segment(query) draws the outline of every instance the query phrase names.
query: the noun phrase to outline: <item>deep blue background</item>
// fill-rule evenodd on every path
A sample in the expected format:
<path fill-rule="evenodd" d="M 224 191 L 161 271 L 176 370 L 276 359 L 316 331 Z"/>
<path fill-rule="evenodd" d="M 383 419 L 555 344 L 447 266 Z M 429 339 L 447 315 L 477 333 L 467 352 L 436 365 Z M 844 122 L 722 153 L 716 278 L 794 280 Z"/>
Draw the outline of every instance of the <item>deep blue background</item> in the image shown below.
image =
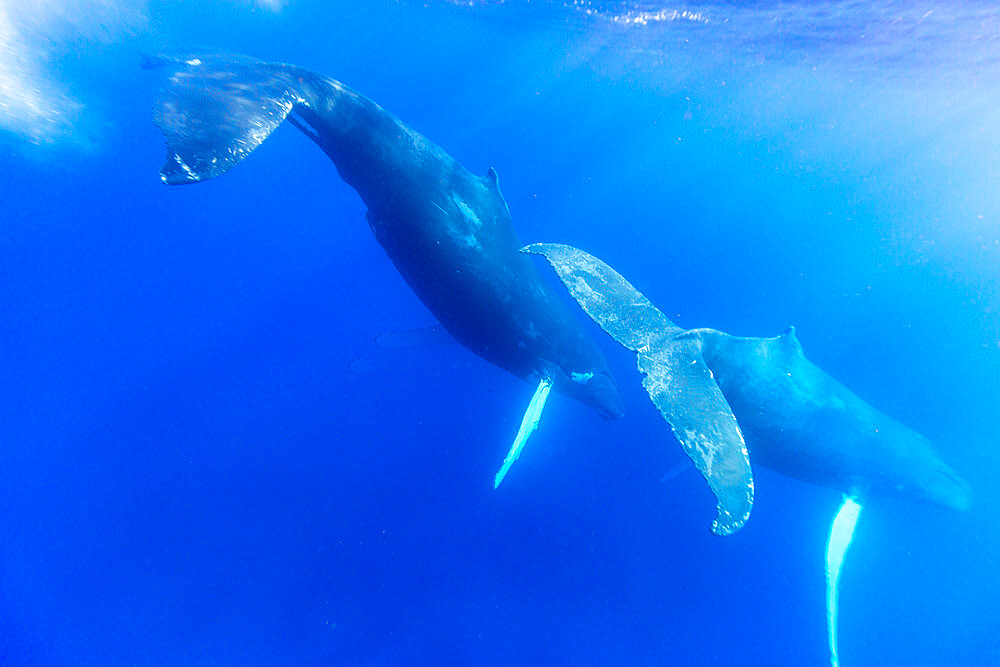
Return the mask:
<path fill-rule="evenodd" d="M 479 174 L 495 166 L 522 240 L 572 243 L 605 258 L 683 326 L 709 326 L 742 335 L 775 335 L 794 323 L 809 357 L 877 406 L 931 437 L 976 490 L 976 505 L 968 515 L 888 500 L 869 503 L 842 578 L 841 654 L 845 665 L 986 665 L 1000 662 L 996 519 L 1000 376 L 1000 92 L 994 11 L 973 5 L 928 19 L 922 6 L 857 16 L 851 5 L 703 6 L 710 22 L 682 20 L 637 27 L 547 5 L 294 1 L 278 13 L 219 3 L 151 3 L 142 21 L 99 45 L 64 32 L 48 63 L 87 107 L 85 145 L 33 146 L 0 134 L 0 663 L 18 665 L 121 664 L 825 664 L 823 548 L 838 495 L 757 468 L 755 512 L 744 530 L 724 540 L 709 534 L 714 499 L 693 470 L 659 483 L 684 456 L 640 388 L 632 357 L 595 331 L 629 400 L 626 419 L 607 423 L 583 406 L 554 396 L 528 449 L 498 492 L 490 487 L 532 389 L 458 347 L 382 351 L 375 335 L 434 323 L 369 234 L 359 198 L 304 136 L 285 126 L 230 175 L 195 187 L 167 188 L 157 180 L 164 149 L 149 113 L 161 80 L 137 67 L 139 51 L 211 49 L 291 62 L 337 77 L 394 112 Z"/>

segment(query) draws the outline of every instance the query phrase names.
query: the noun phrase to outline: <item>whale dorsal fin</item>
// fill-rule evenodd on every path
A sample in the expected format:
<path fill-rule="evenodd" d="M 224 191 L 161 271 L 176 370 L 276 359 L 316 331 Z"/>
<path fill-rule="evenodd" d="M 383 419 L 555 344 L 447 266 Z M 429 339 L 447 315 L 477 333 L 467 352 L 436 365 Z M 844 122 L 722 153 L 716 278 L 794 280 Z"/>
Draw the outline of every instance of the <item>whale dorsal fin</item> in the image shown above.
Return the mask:
<path fill-rule="evenodd" d="M 753 484 L 748 452 L 741 432 L 730 407 L 702 356 L 702 338 L 695 332 L 685 332 L 674 324 L 624 278 L 601 260 L 570 246 L 555 244 L 533 244 L 522 251 L 545 256 L 577 302 L 616 341 L 637 353 L 639 370 L 643 375 L 643 386 L 689 457 L 707 481 L 718 502 L 718 513 L 712 529 L 717 535 L 728 535 L 739 529 L 749 517 L 753 499 Z"/>
<path fill-rule="evenodd" d="M 792 352 L 802 354 L 803 353 L 801 344 L 797 338 L 795 326 L 789 326 L 784 332 L 777 337 L 779 342 Z"/>
<path fill-rule="evenodd" d="M 486 175 L 485 175 L 479 179 L 487 189 L 494 193 L 501 203 L 509 216 L 509 208 L 504 198 L 500 189 L 498 175 L 496 171 L 493 167 L 490 167 Z"/>
<path fill-rule="evenodd" d="M 500 191 L 497 171 L 492 167 L 490 167 L 486 175 L 481 178 L 482 182 L 490 188 L 494 190 L 499 194 Z"/>

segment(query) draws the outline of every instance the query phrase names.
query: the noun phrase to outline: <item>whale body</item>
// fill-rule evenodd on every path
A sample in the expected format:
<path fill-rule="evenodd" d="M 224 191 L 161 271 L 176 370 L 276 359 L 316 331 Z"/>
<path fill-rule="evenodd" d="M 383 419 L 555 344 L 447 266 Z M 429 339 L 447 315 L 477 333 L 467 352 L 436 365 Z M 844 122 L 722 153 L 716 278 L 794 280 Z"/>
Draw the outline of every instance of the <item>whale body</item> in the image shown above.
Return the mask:
<path fill-rule="evenodd" d="M 939 457 L 929 439 L 879 411 L 807 359 L 792 327 L 774 338 L 745 338 L 703 328 L 691 332 L 701 343 L 701 354 L 745 435 L 752 462 L 809 483 L 829 487 L 854 496 L 897 496 L 959 510 L 968 510 L 972 497 L 967 483 Z"/>
<path fill-rule="evenodd" d="M 939 458 L 929 440 L 874 408 L 818 367 L 807 360 L 792 328 L 776 338 L 741 338 L 711 329 L 684 330 L 673 323 L 634 287 L 603 261 L 571 246 L 556 244 L 533 244 L 522 250 L 544 256 L 584 311 L 620 344 L 636 352 L 644 387 L 687 454 L 709 484 L 719 503 L 712 529 L 718 535 L 729 535 L 742 527 L 750 516 L 754 491 L 751 460 L 795 478 L 842 491 L 844 498 L 831 525 L 826 554 L 826 602 L 830 666 L 839 667 L 838 637 L 838 584 L 845 557 L 867 496 L 896 495 L 959 510 L 969 509 L 972 494 L 967 483 Z"/>
<path fill-rule="evenodd" d="M 602 353 L 520 250 L 519 242 L 494 169 L 481 178 L 472 174 L 440 148 L 370 100 L 337 81 L 297 67 L 232 56 L 194 56 L 183 58 L 152 57 L 144 66 L 169 70 L 168 82 L 155 108 L 155 120 L 167 140 L 168 156 L 160 175 L 166 184 L 191 184 L 223 174 L 258 147 L 286 118 L 308 136 L 332 159 L 341 177 L 358 192 L 367 207 L 370 229 L 410 287 L 453 338 L 477 355 L 525 380 L 549 382 L 553 389 L 576 398 L 612 419 L 623 415 L 623 402 Z"/>
<path fill-rule="evenodd" d="M 836 489 L 851 497 L 900 496 L 958 510 L 968 509 L 972 501 L 969 485 L 949 466 L 942 461 L 927 438 L 877 410 L 806 358 L 793 328 L 774 338 L 737 337 L 711 329 L 685 330 L 675 325 L 633 286 L 601 260 L 571 246 L 556 244 L 533 244 L 523 250 L 545 256 L 581 307 L 618 342 L 636 352 L 645 388 L 685 450 L 709 484 L 718 499 L 718 515 L 712 529 L 719 534 L 729 534 L 742 527 L 749 516 L 753 498 L 751 461 L 803 481 Z"/>

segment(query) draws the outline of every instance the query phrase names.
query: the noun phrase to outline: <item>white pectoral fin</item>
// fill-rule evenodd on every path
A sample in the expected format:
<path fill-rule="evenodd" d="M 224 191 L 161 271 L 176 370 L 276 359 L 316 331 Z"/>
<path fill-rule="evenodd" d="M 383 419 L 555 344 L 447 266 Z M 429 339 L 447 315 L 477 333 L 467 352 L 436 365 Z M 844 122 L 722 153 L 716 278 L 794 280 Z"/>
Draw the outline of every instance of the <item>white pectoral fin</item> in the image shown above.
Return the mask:
<path fill-rule="evenodd" d="M 537 387 L 527 409 L 524 414 L 516 437 L 500 469 L 495 476 L 494 486 L 495 490 L 504 479 L 513 464 L 519 457 L 528 439 L 536 429 L 552 386 L 551 380 L 547 377 L 543 377 Z"/>
<path fill-rule="evenodd" d="M 839 667 L 837 632 L 838 608 L 838 587 L 840 574 L 845 555 L 851 543 L 863 506 L 857 497 L 845 495 L 842 503 L 832 523 L 826 553 L 826 586 L 828 635 L 831 663 L 833 667 Z"/>

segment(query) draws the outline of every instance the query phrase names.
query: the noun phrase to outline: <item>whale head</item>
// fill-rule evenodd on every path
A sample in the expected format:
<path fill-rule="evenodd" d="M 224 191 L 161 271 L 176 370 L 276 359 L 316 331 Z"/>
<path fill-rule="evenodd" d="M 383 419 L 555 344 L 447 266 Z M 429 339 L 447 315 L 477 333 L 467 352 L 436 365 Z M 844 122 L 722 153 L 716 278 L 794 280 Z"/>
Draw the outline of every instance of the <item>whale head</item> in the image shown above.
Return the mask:
<path fill-rule="evenodd" d="M 903 489 L 903 494 L 916 500 L 940 506 L 957 511 L 966 511 L 971 508 L 972 500 L 972 491 L 970 485 L 949 466 L 936 458 L 923 467 L 914 476 L 912 484 Z"/>
<path fill-rule="evenodd" d="M 887 434 L 895 435 L 898 440 L 884 461 L 884 491 L 891 495 L 909 500 L 938 506 L 957 511 L 966 511 L 971 508 L 973 495 L 970 485 L 952 468 L 940 459 L 933 444 L 929 439 L 898 423 L 884 424 Z"/>
<path fill-rule="evenodd" d="M 592 406 L 604 417 L 608 419 L 621 419 L 625 413 L 623 398 L 616 384 L 610 375 L 605 372 L 597 372 L 584 381 L 581 388 L 584 394 L 583 401 Z M 580 383 L 571 376 L 571 380 L 576 384 Z"/>
<path fill-rule="evenodd" d="M 572 371 L 557 367 L 549 372 L 555 381 L 555 388 L 562 393 L 571 397 L 595 409 L 606 419 L 620 419 L 625 415 L 624 400 L 614 380 L 607 370 Z"/>

